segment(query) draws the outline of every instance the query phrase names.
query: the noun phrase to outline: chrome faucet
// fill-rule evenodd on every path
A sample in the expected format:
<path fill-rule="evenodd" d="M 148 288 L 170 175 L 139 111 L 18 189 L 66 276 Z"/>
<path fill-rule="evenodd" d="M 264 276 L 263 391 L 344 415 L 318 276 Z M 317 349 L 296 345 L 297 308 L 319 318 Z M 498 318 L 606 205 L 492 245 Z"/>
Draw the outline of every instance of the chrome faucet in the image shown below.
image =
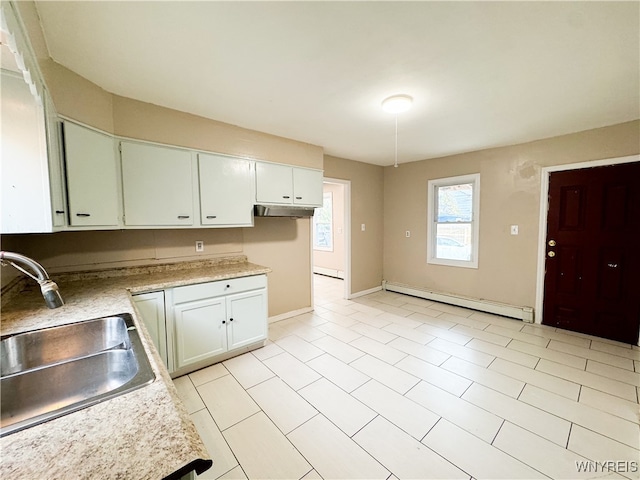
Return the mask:
<path fill-rule="evenodd" d="M 50 279 L 48 274 L 42 265 L 28 257 L 14 252 L 0 251 L 0 265 L 4 266 L 8 264 L 35 280 L 39 283 L 43 297 L 47 306 L 52 309 L 60 307 L 65 304 L 59 292 L 57 284 Z M 32 273 L 24 269 L 29 268 Z"/>

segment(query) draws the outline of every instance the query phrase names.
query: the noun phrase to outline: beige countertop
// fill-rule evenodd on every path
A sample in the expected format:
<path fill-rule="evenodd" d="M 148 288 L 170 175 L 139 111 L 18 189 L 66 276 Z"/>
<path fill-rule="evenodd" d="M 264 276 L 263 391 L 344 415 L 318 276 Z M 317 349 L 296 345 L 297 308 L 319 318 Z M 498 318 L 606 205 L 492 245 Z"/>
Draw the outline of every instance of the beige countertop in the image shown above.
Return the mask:
<path fill-rule="evenodd" d="M 52 275 L 52 279 L 58 283 L 65 305 L 52 311 L 45 306 L 37 284 L 31 280 L 2 307 L 0 326 L 3 335 L 123 313 L 131 313 L 141 332 L 141 337 L 156 377 L 154 383 L 84 409 L 0 438 L 0 477 L 18 479 L 116 478 L 161 479 L 176 472 L 209 467 L 210 457 L 178 396 L 174 386 L 131 300 L 131 294 L 159 290 L 176 286 L 268 273 L 271 269 L 249 263 L 243 255 L 199 262 L 118 269 L 107 271 Z"/>

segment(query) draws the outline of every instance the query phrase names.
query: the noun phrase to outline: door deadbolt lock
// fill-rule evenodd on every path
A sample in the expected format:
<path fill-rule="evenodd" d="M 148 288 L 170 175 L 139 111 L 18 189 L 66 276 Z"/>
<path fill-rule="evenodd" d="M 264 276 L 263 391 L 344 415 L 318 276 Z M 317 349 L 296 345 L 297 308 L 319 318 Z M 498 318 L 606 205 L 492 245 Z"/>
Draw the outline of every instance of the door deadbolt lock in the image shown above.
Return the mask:
<path fill-rule="evenodd" d="M 555 252 L 554 251 L 550 251 L 549 253 L 548 251 L 548 256 L 552 258 L 555 256 Z"/>
<path fill-rule="evenodd" d="M 548 245 L 552 247 L 556 246 L 556 241 L 554 240 L 549 240 Z"/>

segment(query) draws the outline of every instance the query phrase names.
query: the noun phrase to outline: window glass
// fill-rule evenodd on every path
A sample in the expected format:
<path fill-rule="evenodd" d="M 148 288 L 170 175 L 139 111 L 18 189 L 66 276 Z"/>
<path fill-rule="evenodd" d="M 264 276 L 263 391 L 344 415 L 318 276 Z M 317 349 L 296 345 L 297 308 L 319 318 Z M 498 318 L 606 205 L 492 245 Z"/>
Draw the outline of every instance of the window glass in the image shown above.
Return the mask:
<path fill-rule="evenodd" d="M 316 208 L 313 219 L 314 227 L 313 231 L 314 235 L 314 249 L 319 250 L 333 251 L 333 245 L 332 194 L 331 192 L 325 192 L 323 195 L 323 208 Z"/>
<path fill-rule="evenodd" d="M 437 222 L 472 222 L 473 200 L 473 183 L 467 183 L 465 184 L 437 187 L 438 193 L 438 211 Z"/>
<path fill-rule="evenodd" d="M 478 262 L 478 238 L 479 226 L 478 222 L 479 186 L 479 174 L 448 178 L 429 181 L 428 188 L 429 196 L 427 252 L 427 262 L 431 263 L 472 268 L 477 268 Z"/>

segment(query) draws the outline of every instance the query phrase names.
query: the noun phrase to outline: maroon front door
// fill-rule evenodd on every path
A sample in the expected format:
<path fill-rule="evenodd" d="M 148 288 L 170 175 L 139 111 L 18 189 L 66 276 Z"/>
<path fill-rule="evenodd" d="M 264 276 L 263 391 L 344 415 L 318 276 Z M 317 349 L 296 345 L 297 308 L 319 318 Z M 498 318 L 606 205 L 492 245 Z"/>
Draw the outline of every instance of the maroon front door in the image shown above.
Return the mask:
<path fill-rule="evenodd" d="M 640 161 L 632 163 L 551 173 L 549 181 L 549 207 L 547 217 L 547 227 L 543 317 L 544 324 L 637 345 L 640 319 Z"/>

